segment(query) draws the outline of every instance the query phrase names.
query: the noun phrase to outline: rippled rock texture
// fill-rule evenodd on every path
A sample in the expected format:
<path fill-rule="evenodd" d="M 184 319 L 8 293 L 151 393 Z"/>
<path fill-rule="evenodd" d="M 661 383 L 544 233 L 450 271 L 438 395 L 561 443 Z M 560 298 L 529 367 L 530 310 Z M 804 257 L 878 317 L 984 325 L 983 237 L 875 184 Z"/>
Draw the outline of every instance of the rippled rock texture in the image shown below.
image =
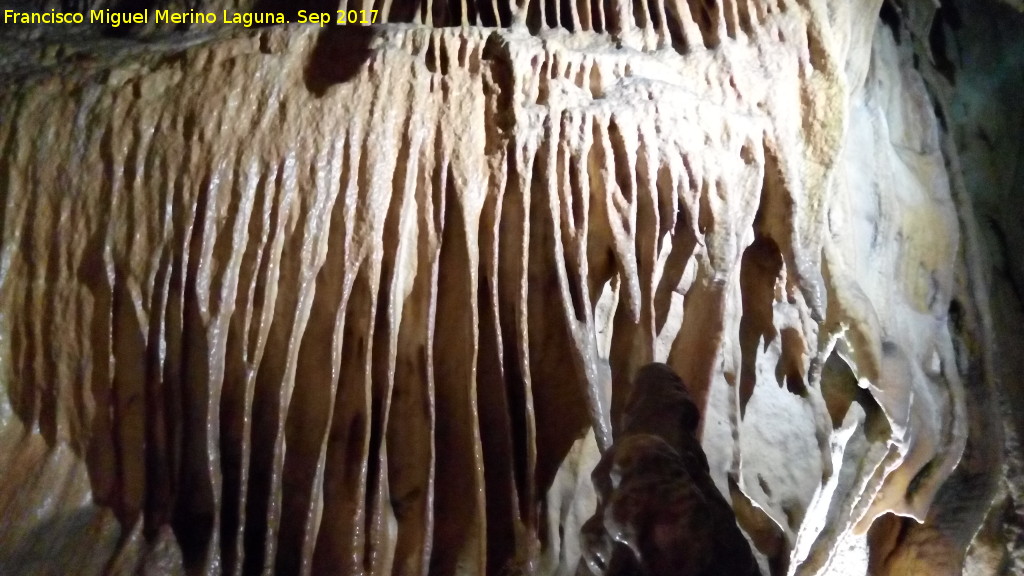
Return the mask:
<path fill-rule="evenodd" d="M 591 476 L 598 498 L 596 512 L 584 525 L 581 536 L 586 567 L 591 573 L 612 576 L 643 574 L 654 576 L 757 576 L 761 574 L 748 542 L 737 526 L 734 511 L 710 478 L 708 461 L 696 435 L 701 415 L 683 383 L 665 364 L 653 363 L 639 369 L 614 444 L 605 451 Z"/>
<path fill-rule="evenodd" d="M 637 369 L 650 361 L 665 362 L 684 379 L 703 415 L 697 430 L 708 456 L 709 476 L 732 507 L 765 573 L 955 574 L 998 485 L 1001 435 L 989 384 L 985 306 L 951 191 L 939 124 L 908 44 L 879 19 L 880 1 L 682 1 L 386 4 L 384 27 L 215 28 L 119 40 L 88 33 L 59 45 L 51 34 L 5 31 L 0 102 L 0 508 L 0 573 L 576 574 L 581 568 L 581 526 L 596 510 L 590 471 L 612 443 Z"/>

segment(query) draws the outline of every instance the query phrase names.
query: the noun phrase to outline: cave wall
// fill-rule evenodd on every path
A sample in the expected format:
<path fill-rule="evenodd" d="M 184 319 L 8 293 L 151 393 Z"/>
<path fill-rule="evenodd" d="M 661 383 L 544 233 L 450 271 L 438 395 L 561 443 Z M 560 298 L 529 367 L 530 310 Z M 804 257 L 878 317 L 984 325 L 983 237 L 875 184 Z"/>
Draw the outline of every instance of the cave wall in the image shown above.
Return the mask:
<path fill-rule="evenodd" d="M 572 574 L 578 569 L 578 528 L 595 507 L 588 472 L 610 443 L 635 369 L 650 360 L 665 361 L 681 375 L 705 413 L 700 430 L 717 486 L 728 496 L 766 571 L 805 574 L 854 572 L 956 574 L 997 489 L 1001 456 L 983 448 L 993 433 L 985 299 L 978 297 L 978 277 L 942 129 L 910 44 L 879 18 L 879 1 L 847 5 L 811 2 L 528 4 L 494 8 L 500 28 L 469 26 L 484 10 L 392 7 L 395 23 L 375 28 L 208 28 L 178 35 L 145 29 L 111 38 L 85 28 L 69 41 L 42 30 L 5 29 L 0 121 L 1 263 L 0 510 L 17 521 L 0 525 L 0 567 L 18 571 L 245 573 Z"/>
<path fill-rule="evenodd" d="M 967 569 L 973 573 L 1018 573 L 1024 569 L 1024 467 L 1021 462 L 1021 439 L 1024 432 L 1024 422 L 1019 415 L 1024 406 L 1024 358 L 1020 341 L 1021 328 L 1024 324 L 1024 259 L 1024 239 L 1021 235 L 1024 216 L 1021 200 L 1024 189 L 1024 150 L 1021 137 L 1024 132 L 1024 113 L 1018 103 L 1024 84 L 1024 7 L 1014 2 L 970 4 L 950 1 L 938 12 L 927 31 L 928 60 L 935 62 L 932 80 L 952 145 L 957 152 L 957 175 L 965 194 L 969 196 L 979 239 L 979 259 L 992 314 L 992 352 L 1006 440 L 1003 480 L 985 524 L 973 548 Z"/>

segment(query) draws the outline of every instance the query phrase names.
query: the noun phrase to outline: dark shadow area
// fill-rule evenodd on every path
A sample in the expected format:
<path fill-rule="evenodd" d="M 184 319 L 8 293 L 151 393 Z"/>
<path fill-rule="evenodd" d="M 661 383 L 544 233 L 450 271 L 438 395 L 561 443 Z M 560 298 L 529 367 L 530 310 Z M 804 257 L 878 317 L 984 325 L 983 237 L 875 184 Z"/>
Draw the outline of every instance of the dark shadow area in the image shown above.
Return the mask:
<path fill-rule="evenodd" d="M 779 335 L 773 323 L 775 295 L 775 288 L 782 268 L 783 260 L 779 247 L 774 240 L 760 233 L 758 225 L 762 215 L 760 209 L 755 220 L 755 240 L 744 252 L 742 259 L 740 277 L 743 311 L 740 323 L 740 340 L 742 360 L 742 367 L 740 377 L 740 407 L 742 415 L 753 392 L 756 381 L 756 366 L 759 342 L 766 346 Z"/>
<path fill-rule="evenodd" d="M 954 5 L 943 4 L 937 11 L 933 19 L 929 34 L 928 41 L 934 68 L 951 83 L 955 83 L 955 72 L 957 65 L 950 59 L 949 33 L 958 30 L 962 25 L 959 13 Z"/>
<path fill-rule="evenodd" d="M 652 576 L 753 576 L 761 574 L 748 542 L 739 529 L 732 507 L 711 479 L 707 458 L 696 435 L 701 414 L 686 384 L 666 364 L 652 363 L 643 367 L 637 372 L 614 444 L 603 455 L 591 476 L 599 500 L 595 514 L 582 526 L 581 541 L 583 561 L 592 572 L 610 576 L 643 575 Z"/>
<path fill-rule="evenodd" d="M 889 27 L 897 44 L 901 42 L 902 19 L 898 9 L 890 0 L 882 3 L 879 16 L 882 22 Z"/>
<path fill-rule="evenodd" d="M 371 43 L 377 32 L 374 28 L 363 26 L 330 26 L 322 30 L 304 72 L 304 81 L 308 90 L 318 97 L 322 97 L 331 86 L 344 83 L 353 78 L 372 55 Z"/>

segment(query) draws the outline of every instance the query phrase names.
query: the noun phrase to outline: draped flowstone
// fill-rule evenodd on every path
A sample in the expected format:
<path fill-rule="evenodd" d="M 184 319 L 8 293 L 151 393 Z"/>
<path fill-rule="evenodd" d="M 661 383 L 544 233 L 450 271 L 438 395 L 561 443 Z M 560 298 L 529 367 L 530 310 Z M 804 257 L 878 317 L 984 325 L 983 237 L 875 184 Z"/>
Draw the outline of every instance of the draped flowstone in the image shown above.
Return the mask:
<path fill-rule="evenodd" d="M 589 472 L 612 444 L 634 373 L 647 362 L 666 362 L 681 376 L 703 413 L 700 432 L 715 484 L 730 503 L 766 574 L 897 573 L 908 557 L 926 574 L 955 574 L 991 499 L 999 456 L 964 447 L 994 437 L 983 357 L 985 310 L 966 261 L 939 123 L 911 54 L 878 19 L 878 0 L 839 6 L 819 1 L 559 2 L 467 5 L 382 5 L 388 24 L 376 27 L 222 27 L 149 41 L 88 38 L 56 55 L 22 46 L 3 65 L 10 87 L 0 92 L 0 508 L 11 521 L 0 522 L 0 572 L 252 574 L 577 574 L 581 525 L 596 508 Z"/>

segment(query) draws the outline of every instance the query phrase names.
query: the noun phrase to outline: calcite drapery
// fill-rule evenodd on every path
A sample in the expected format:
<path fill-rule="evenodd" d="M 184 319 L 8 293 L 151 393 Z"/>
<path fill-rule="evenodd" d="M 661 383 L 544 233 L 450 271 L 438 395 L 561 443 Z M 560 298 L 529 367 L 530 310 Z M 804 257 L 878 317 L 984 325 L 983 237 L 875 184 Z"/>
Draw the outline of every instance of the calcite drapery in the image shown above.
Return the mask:
<path fill-rule="evenodd" d="M 2 243 L 3 474 L 0 507 L 23 521 L 4 526 L 4 567 L 80 563 L 83 572 L 149 569 L 237 573 L 573 573 L 578 561 L 578 525 L 590 512 L 589 468 L 610 441 L 634 370 L 650 360 L 666 361 L 697 391 L 712 475 L 773 570 L 813 573 L 871 559 L 864 531 L 887 512 L 924 520 L 936 491 L 961 456 L 966 435 L 961 377 L 947 323 L 959 240 L 934 119 L 922 83 L 877 17 L 878 1 L 847 5 L 763 1 L 508 6 L 507 28 L 432 28 L 433 11 L 378 30 L 294 26 L 206 35 L 125 47 L 102 41 L 50 63 L 7 65 L 13 87 L 0 95 Z M 941 551 L 954 559 L 967 542 L 952 542 Z"/>

